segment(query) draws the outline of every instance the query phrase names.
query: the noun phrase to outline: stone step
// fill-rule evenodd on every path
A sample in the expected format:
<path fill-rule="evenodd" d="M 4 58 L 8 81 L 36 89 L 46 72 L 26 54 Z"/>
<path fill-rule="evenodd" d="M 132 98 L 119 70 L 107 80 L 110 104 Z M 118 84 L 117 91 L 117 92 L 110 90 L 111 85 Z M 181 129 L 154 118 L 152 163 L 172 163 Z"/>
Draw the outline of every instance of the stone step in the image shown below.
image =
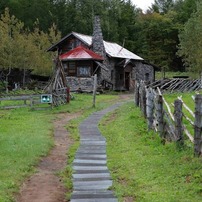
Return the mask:
<path fill-rule="evenodd" d="M 98 136 L 92 135 L 87 135 L 89 136 L 85 135 L 82 135 L 84 136 L 80 136 L 80 141 L 93 141 L 91 140 L 98 141 L 106 141 L 106 139 L 104 138 L 102 138 Z"/>
<path fill-rule="evenodd" d="M 112 180 L 106 180 L 100 181 L 100 180 L 98 181 L 73 181 L 74 190 L 78 191 L 79 190 L 106 190 L 110 187 L 112 186 Z"/>
<path fill-rule="evenodd" d="M 108 171 L 108 169 L 106 165 L 104 166 L 105 165 L 99 166 L 95 166 L 97 165 L 91 166 L 77 165 L 73 165 L 73 168 L 76 172 L 77 170 L 90 171 Z"/>
<path fill-rule="evenodd" d="M 71 199 L 104 199 L 102 198 L 106 199 L 110 199 L 114 198 L 113 193 L 114 192 L 110 191 L 106 190 L 107 191 L 74 191 L 72 195 Z"/>
<path fill-rule="evenodd" d="M 100 140 L 81 140 L 80 143 L 80 145 L 96 145 L 94 146 L 99 145 L 97 146 L 102 145 L 106 145 L 106 141 Z"/>
<path fill-rule="evenodd" d="M 100 177 L 102 178 L 96 177 L 98 178 L 74 178 L 72 179 L 74 183 L 75 182 L 85 182 L 92 181 L 90 182 L 94 181 L 98 181 L 101 182 L 102 181 L 111 180 L 111 177 Z"/>
<path fill-rule="evenodd" d="M 80 144 L 80 148 L 78 149 L 106 149 L 106 144 L 102 145 L 98 145 L 90 144 L 86 145 L 88 144 Z"/>
<path fill-rule="evenodd" d="M 117 202 L 119 201 L 115 198 L 106 198 L 108 199 L 104 198 L 100 198 L 96 199 L 98 198 L 92 198 L 94 199 L 90 198 L 89 198 L 87 199 L 73 199 L 69 202 Z"/>
<path fill-rule="evenodd" d="M 101 159 L 106 160 L 107 155 L 106 157 L 106 155 L 102 155 L 101 153 L 101 155 L 97 154 L 98 155 L 94 154 L 87 154 L 78 153 L 76 154 L 76 158 L 80 159 L 78 158 L 87 159 L 97 159 L 97 160 Z"/>
<path fill-rule="evenodd" d="M 73 178 L 75 179 L 79 179 L 77 178 L 81 179 L 82 177 L 82 179 L 87 178 L 103 178 L 101 177 L 106 178 L 106 177 L 110 178 L 110 174 L 108 173 L 94 173 L 92 174 L 73 174 Z"/>
<path fill-rule="evenodd" d="M 106 154 L 106 150 L 104 149 L 91 149 L 93 150 L 87 149 L 79 149 L 78 151 L 79 153 L 88 154 Z"/>
<path fill-rule="evenodd" d="M 83 164 L 83 163 L 92 164 L 102 164 L 100 165 L 105 164 L 106 164 L 106 160 L 96 160 L 82 159 L 76 159 L 72 162 L 74 163 L 78 163 Z"/>
<path fill-rule="evenodd" d="M 108 173 L 109 175 L 109 171 L 107 169 L 105 170 L 94 170 L 90 169 L 92 170 L 74 170 L 74 174 L 90 174 L 103 173 Z"/>
<path fill-rule="evenodd" d="M 102 164 L 98 163 L 73 163 L 73 166 L 86 166 L 91 167 L 92 170 L 94 168 L 92 167 L 106 166 L 106 164 L 100 163 Z"/>

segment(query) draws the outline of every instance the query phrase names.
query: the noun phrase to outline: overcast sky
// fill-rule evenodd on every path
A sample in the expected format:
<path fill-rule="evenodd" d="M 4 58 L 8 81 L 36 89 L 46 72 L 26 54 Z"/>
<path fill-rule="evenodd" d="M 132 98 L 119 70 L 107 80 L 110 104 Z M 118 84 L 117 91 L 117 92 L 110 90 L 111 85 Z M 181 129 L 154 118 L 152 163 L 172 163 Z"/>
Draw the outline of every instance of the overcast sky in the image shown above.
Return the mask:
<path fill-rule="evenodd" d="M 151 6 L 152 3 L 154 3 L 154 0 L 132 0 L 133 4 L 140 8 L 144 11 L 148 9 L 147 8 Z"/>

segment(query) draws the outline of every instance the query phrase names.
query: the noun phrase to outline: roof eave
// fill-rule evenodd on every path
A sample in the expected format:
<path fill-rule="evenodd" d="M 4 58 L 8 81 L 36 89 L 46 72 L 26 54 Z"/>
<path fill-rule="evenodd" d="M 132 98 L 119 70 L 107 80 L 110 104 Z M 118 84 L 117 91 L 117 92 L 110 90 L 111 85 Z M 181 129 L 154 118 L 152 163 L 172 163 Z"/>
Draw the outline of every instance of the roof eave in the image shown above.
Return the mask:
<path fill-rule="evenodd" d="M 61 59 L 61 61 L 81 61 L 85 60 L 94 61 L 104 61 L 100 59 L 92 59 L 88 58 L 90 59 L 86 58 L 78 58 L 80 59 L 76 58 L 73 58 L 69 59 Z"/>
<path fill-rule="evenodd" d="M 91 46 L 83 40 L 81 40 L 83 39 L 76 35 L 78 34 L 76 32 L 72 32 L 70 33 L 64 37 L 59 41 L 54 44 L 47 49 L 47 52 L 52 51 L 56 51 L 59 45 L 65 40 L 72 35 L 80 40 L 85 44 L 88 46 Z"/>

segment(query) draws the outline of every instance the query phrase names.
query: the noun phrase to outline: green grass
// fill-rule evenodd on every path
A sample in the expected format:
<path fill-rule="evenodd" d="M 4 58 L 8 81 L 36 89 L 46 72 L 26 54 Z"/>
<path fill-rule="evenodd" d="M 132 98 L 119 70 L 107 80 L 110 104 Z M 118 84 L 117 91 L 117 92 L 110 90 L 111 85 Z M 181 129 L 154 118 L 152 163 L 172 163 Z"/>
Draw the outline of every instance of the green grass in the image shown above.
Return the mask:
<path fill-rule="evenodd" d="M 194 92 L 191 92 L 187 93 L 179 93 L 165 94 L 163 95 L 165 99 L 169 104 L 170 108 L 171 106 L 172 113 L 174 113 L 174 105 L 173 107 L 174 101 L 178 99 L 178 97 L 182 97 L 183 102 L 193 111 L 191 112 L 195 112 L 195 103 L 193 99 L 192 100 L 192 96 L 195 96 L 196 93 Z M 194 127 L 190 124 L 189 120 L 188 122 L 183 116 L 183 123 L 191 134 L 193 137 L 194 135 Z M 183 107 L 182 110 L 182 112 L 194 122 L 194 119 L 192 115 Z M 185 138 L 183 139 L 188 140 L 187 143 L 188 144 L 189 144 L 190 140 L 184 135 Z M 165 105 L 164 107 L 166 109 L 167 109 Z"/>
<path fill-rule="evenodd" d="M 0 110 L 0 180 L 0 202 L 8 202 L 13 201 L 13 194 L 19 191 L 19 188 L 24 179 L 29 176 L 35 171 L 35 167 L 39 161 L 41 157 L 47 155 L 53 145 L 53 121 L 56 117 L 58 113 L 74 113 L 80 111 L 83 115 L 79 118 L 81 119 L 96 110 L 98 110 L 114 103 L 118 98 L 118 96 L 110 95 L 100 95 L 96 97 L 97 101 L 96 108 L 92 108 L 92 95 L 88 94 L 75 94 L 75 99 L 71 101 L 68 105 L 60 106 L 52 110 L 36 111 L 32 111 L 28 108 L 15 109 L 11 110 Z"/>
<path fill-rule="evenodd" d="M 186 72 L 188 71 L 184 72 L 170 72 L 166 71 L 165 74 L 165 78 L 172 78 L 176 76 L 189 76 L 189 78 L 194 79 L 199 78 L 201 77 L 197 74 L 193 72 Z M 164 78 L 164 73 L 159 71 L 158 70 L 155 74 L 155 76 L 157 80 L 160 79 Z"/>
<path fill-rule="evenodd" d="M 22 109 L 18 110 L 6 111 L 1 111 L 0 126 L 0 172 L 0 201 L 4 202 L 12 200 L 12 193 L 17 191 L 22 179 L 28 176 L 30 172 L 34 172 L 34 167 L 38 161 L 40 156 L 46 155 L 53 144 L 53 139 L 52 137 L 53 133 L 51 121 L 54 117 L 50 114 L 42 112 L 31 112 L 26 109 Z"/>
<path fill-rule="evenodd" d="M 107 144 L 108 166 L 111 172 L 113 180 L 113 188 L 120 202 L 129 199 L 132 201 L 149 202 L 153 201 L 156 202 L 197 202 L 202 200 L 202 160 L 193 157 L 193 149 L 190 147 L 186 147 L 181 151 L 177 150 L 175 143 L 166 143 L 166 145 L 162 145 L 160 139 L 156 133 L 147 131 L 147 126 L 142 114 L 138 108 L 134 107 L 134 103 L 128 103 L 105 118 L 99 125 L 103 135 L 107 138 Z"/>

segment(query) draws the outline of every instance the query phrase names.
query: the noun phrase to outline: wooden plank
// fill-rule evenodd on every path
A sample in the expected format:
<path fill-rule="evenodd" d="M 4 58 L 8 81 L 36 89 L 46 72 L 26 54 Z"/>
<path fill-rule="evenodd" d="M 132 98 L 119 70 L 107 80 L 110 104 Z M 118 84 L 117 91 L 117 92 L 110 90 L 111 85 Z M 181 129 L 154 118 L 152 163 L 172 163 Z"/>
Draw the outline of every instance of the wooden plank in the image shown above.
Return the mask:
<path fill-rule="evenodd" d="M 17 106 L 1 106 L 0 108 L 3 109 L 14 109 L 26 107 L 29 107 L 29 105 L 17 105 L 19 106 L 15 105 Z"/>

